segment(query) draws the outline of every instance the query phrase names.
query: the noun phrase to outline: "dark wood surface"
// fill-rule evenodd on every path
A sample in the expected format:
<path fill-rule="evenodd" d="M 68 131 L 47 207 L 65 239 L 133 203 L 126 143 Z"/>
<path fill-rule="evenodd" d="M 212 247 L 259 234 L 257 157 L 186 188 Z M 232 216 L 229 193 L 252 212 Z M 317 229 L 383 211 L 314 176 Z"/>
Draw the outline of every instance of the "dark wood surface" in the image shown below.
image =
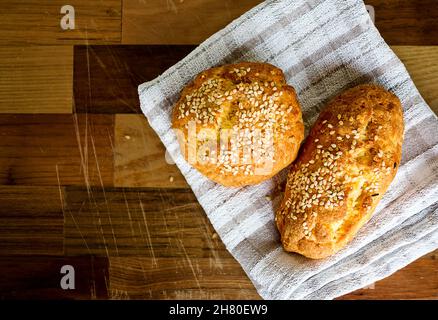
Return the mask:
<path fill-rule="evenodd" d="M 2 255 L 0 258 L 0 266 L 2 273 L 7 276 L 0 277 L 0 299 L 105 299 L 109 298 L 107 285 L 109 268 L 108 263 L 108 259 L 89 256 L 79 256 L 75 257 L 34 255 L 30 256 L 21 255 L 17 256 Z M 64 290 L 60 287 L 61 269 L 63 265 L 72 265 L 75 269 L 75 290 Z"/>
<path fill-rule="evenodd" d="M 157 0 L 139 1 L 135 0 L 124 0 L 123 4 L 122 19 L 122 43 L 129 44 L 198 44 L 252 7 L 262 2 L 262 0 L 241 0 L 237 1 L 227 0 L 220 1 L 212 0 L 173 1 Z M 373 5 L 375 9 L 376 25 L 387 42 L 392 45 L 438 45 L 438 8 L 436 0 L 364 0 L 365 4 Z"/>
<path fill-rule="evenodd" d="M 438 45 L 438 5 L 436 0 L 364 0 L 365 3 L 374 7 L 375 11 L 375 23 L 380 33 L 389 44 L 406 45 Z"/>
<path fill-rule="evenodd" d="M 152 80 L 189 53 L 196 46 L 188 46 L 146 45 L 140 46 L 136 45 L 92 46 L 81 46 L 74 47 L 74 70 L 73 81 L 75 111 L 79 113 L 141 113 L 139 106 L 137 86 L 145 81 Z"/>
<path fill-rule="evenodd" d="M 38 186 L 69 185 L 112 185 L 113 179 L 113 154 L 112 145 L 114 130 L 114 115 L 72 114 L 0 114 L 0 184 L 5 185 L 34 185 Z"/>
<path fill-rule="evenodd" d="M 55 28 L 59 23 L 56 5 L 45 1 L 42 7 L 30 0 L 27 15 L 20 18 L 30 21 L 37 19 L 41 8 L 47 8 L 47 17 L 40 26 L 48 32 L 29 30 L 29 24 L 14 23 L 13 13 L 22 12 L 19 1 L 9 1 L 7 13 L 0 13 L 0 30 L 5 24 L 16 26 L 0 36 L 0 80 L 0 139 L 0 273 L 7 276 L 0 277 L 0 299 L 96 299 L 260 299 L 256 290 L 240 266 L 224 247 L 199 204 L 176 167 L 166 163 L 163 146 L 140 112 L 136 86 L 157 76 L 192 50 L 197 43 L 260 1 L 247 0 L 235 5 L 229 1 L 176 1 L 152 0 L 147 2 L 130 0 L 101 3 L 93 9 L 87 1 L 74 1 L 77 11 L 87 13 L 85 22 L 73 34 L 62 34 Z M 438 47 L 404 46 L 399 45 L 438 45 L 438 7 L 435 0 L 416 1 L 400 0 L 368 0 L 376 9 L 376 24 L 384 37 L 406 64 L 422 94 L 434 110 L 438 111 Z M 340 299 L 438 299 L 438 268 L 437 251 L 423 257 L 373 286 L 345 295 Z M 1 78 L 14 70 L 32 70 L 30 82 L 47 81 L 51 85 L 56 83 L 57 66 L 63 66 L 62 78 L 69 90 L 63 91 L 59 85 L 47 108 L 41 103 L 50 95 L 50 90 L 42 90 L 36 105 L 32 105 L 20 82 Z M 60 289 L 60 268 L 68 263 L 76 269 L 76 290 Z M 66 53 L 52 58 L 54 45 L 64 45 L 57 51 Z M 37 58 L 31 58 L 34 44 L 39 44 Z M 20 51 L 28 52 L 24 61 L 15 58 Z M 48 60 L 57 62 L 52 68 L 47 68 Z M 179 20 L 180 28 L 169 29 Z M 34 85 L 35 91 L 46 86 Z M 86 46 L 87 42 L 102 44 Z M 171 46 L 172 42 L 186 45 Z M 65 106 L 71 100 L 71 108 Z"/>

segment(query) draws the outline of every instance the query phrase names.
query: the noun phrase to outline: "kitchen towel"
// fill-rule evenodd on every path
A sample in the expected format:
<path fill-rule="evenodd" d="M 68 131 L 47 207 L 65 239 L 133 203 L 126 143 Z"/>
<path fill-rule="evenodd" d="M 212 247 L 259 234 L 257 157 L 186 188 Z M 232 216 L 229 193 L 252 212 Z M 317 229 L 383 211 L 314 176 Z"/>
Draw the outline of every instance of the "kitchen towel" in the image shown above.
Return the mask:
<path fill-rule="evenodd" d="M 438 119 L 420 95 L 402 63 L 384 41 L 372 23 L 362 0 L 285 0 L 281 1 L 267 1 L 254 8 L 205 41 L 186 57 L 154 80 L 139 86 L 141 107 L 151 126 L 157 133 L 186 179 L 226 247 L 242 266 L 261 296 L 266 299 L 331 299 L 368 285 L 387 276 L 438 247 Z M 176 137 L 171 128 L 171 111 L 181 89 L 198 73 L 213 66 L 239 61 L 251 61 L 268 62 L 281 68 L 285 73 L 287 82 L 295 87 L 302 107 L 306 130 L 315 121 L 320 110 L 328 100 L 347 88 L 366 82 L 379 83 L 399 97 L 403 105 L 405 122 L 405 139 L 401 166 L 388 191 L 380 203 L 373 217 L 344 249 L 332 257 L 322 260 L 311 260 L 295 254 L 286 253 L 282 249 L 274 222 L 274 211 L 281 197 L 267 198 L 285 178 L 287 169 L 272 179 L 258 185 L 240 188 L 225 188 L 204 177 L 187 163 L 181 155 Z"/>

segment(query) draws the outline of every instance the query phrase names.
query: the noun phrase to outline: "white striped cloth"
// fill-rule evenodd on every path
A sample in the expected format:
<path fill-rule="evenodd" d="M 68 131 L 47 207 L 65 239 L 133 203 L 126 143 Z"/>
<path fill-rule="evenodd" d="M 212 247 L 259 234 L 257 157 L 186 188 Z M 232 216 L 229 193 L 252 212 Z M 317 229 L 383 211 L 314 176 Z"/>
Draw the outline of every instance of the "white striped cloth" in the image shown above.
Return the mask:
<path fill-rule="evenodd" d="M 242 266 L 262 297 L 268 299 L 331 299 L 368 285 L 389 275 L 430 251 L 438 247 L 438 121 L 415 87 L 404 66 L 384 41 L 370 20 L 362 0 L 305 0 L 285 1 L 267 1 L 257 6 L 205 41 L 185 58 L 154 80 L 139 86 L 141 106 L 151 126 L 157 133 L 189 184 L 226 247 Z M 255 186 L 240 188 L 225 188 L 205 178 L 182 159 L 176 137 L 171 129 L 171 110 L 183 86 L 202 70 L 221 64 L 247 60 L 268 62 L 280 67 L 285 73 L 287 81 L 297 89 L 307 130 L 315 120 L 320 110 L 329 99 L 345 89 L 361 83 L 370 82 L 379 83 L 397 95 L 402 101 L 406 126 L 402 162 L 397 175 L 378 207 L 374 216 L 360 231 L 353 241 L 337 254 L 327 259 L 316 261 L 282 251 L 274 221 L 274 210 L 279 200 L 269 201 L 265 197 L 285 176 L 286 170 L 270 180 Z"/>

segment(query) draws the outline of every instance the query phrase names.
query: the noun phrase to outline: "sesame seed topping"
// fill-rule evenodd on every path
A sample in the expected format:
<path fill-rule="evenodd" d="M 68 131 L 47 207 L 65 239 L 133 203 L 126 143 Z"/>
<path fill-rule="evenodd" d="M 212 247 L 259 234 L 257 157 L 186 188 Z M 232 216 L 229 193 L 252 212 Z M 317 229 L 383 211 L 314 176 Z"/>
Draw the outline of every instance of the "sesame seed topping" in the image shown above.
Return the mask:
<path fill-rule="evenodd" d="M 245 154 L 238 152 L 236 157 L 236 149 L 249 147 L 253 151 L 256 145 L 262 157 L 273 157 L 275 150 L 270 147 L 272 136 L 283 133 L 292 128 L 289 124 L 289 118 L 284 116 L 293 110 L 294 106 L 284 104 L 280 99 L 285 89 L 280 85 L 276 86 L 275 82 L 248 82 L 242 78 L 239 83 L 239 77 L 245 76 L 252 69 L 245 66 L 234 68 L 228 71 L 229 76 L 232 80 L 214 78 L 210 79 L 203 78 L 203 82 L 189 94 L 183 97 L 178 107 L 176 117 L 180 119 L 186 119 L 187 123 L 182 124 L 188 130 L 188 122 L 193 120 L 197 124 L 204 126 L 209 126 L 215 130 L 220 131 L 223 119 L 222 114 L 232 106 L 236 106 L 233 111 L 236 118 L 236 126 L 240 134 L 230 141 L 230 145 L 220 146 L 220 152 L 214 153 L 207 153 L 201 157 L 220 168 L 222 174 L 238 175 L 236 174 L 254 175 L 255 165 L 244 165 L 240 163 L 241 158 L 249 160 Z M 256 142 L 252 133 L 256 130 L 261 130 L 263 138 Z"/>
<path fill-rule="evenodd" d="M 315 207 L 321 207 L 327 210 L 332 210 L 339 206 L 343 205 L 345 184 L 352 180 L 350 177 L 339 174 L 341 172 L 340 167 L 339 159 L 343 153 L 337 150 L 337 145 L 333 143 L 329 146 L 328 150 L 323 150 L 323 145 L 316 145 L 316 151 L 311 159 L 306 163 L 298 163 L 293 171 L 289 172 L 286 188 L 286 199 L 280 212 L 286 216 L 302 214 L 304 218 L 302 224 L 306 234 L 311 234 L 311 228 L 308 223 L 307 219 L 308 215 L 316 217 Z M 315 163 L 315 159 L 321 159 L 322 166 L 308 166 Z"/>

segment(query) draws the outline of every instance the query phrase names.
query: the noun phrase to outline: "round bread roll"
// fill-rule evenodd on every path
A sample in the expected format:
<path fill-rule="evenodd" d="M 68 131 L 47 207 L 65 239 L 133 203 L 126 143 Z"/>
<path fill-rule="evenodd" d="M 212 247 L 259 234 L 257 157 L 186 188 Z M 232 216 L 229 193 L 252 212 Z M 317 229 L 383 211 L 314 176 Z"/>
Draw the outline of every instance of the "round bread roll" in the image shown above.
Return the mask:
<path fill-rule="evenodd" d="M 332 255 L 345 246 L 371 217 L 378 203 L 388 188 L 396 173 L 401 160 L 404 125 L 401 103 L 397 97 L 380 86 L 369 84 L 355 87 L 344 92 L 331 101 L 321 113 L 311 130 L 297 160 L 292 166 L 288 178 L 284 198 L 276 214 L 276 224 L 280 233 L 283 246 L 286 251 L 299 253 L 307 257 L 317 259 Z"/>
<path fill-rule="evenodd" d="M 294 89 L 286 83 L 283 73 L 278 67 L 265 63 L 244 62 L 235 64 L 225 65 L 206 70 L 197 75 L 195 79 L 183 89 L 180 97 L 173 109 L 172 125 L 178 137 L 183 155 L 187 161 L 204 175 L 214 181 L 225 186 L 234 187 L 256 184 L 271 177 L 291 163 L 295 159 L 304 135 L 304 129 L 300 107 Z"/>

